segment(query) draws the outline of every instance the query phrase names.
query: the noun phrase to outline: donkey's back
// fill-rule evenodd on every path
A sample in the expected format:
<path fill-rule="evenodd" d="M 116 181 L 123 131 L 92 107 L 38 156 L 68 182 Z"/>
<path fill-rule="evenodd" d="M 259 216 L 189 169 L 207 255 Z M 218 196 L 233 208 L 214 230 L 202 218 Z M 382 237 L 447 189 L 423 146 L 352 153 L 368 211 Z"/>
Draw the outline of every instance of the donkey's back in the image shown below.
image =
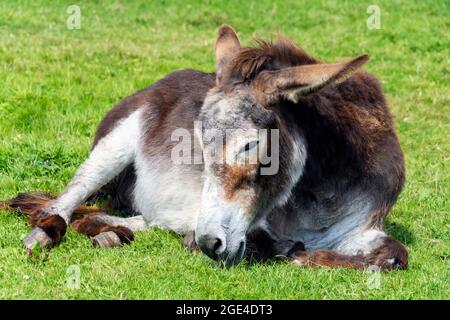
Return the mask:
<path fill-rule="evenodd" d="M 119 121 L 122 120 L 138 109 L 143 109 L 144 115 L 147 119 L 158 126 L 147 129 L 158 130 L 168 126 L 172 123 L 172 126 L 180 124 L 192 128 L 194 120 L 199 113 L 205 97 L 209 89 L 214 86 L 215 80 L 215 75 L 211 73 L 206 73 L 196 70 L 189 69 L 173 72 L 157 82 L 143 89 L 124 99 L 109 111 L 100 123 L 96 132 L 93 147 L 116 126 Z"/>
<path fill-rule="evenodd" d="M 124 99 L 110 110 L 99 124 L 94 139 L 93 148 L 123 120 L 127 118 L 134 112 L 140 110 L 143 118 L 142 128 L 145 133 L 142 145 L 149 156 L 159 159 L 153 162 L 152 170 L 166 172 L 168 167 L 160 169 L 159 165 L 171 163 L 169 157 L 174 143 L 169 139 L 176 128 L 184 128 L 191 130 L 200 110 L 207 92 L 215 84 L 215 75 L 191 69 L 172 72 L 162 79 Z M 91 203 L 106 197 L 116 214 L 123 216 L 140 215 L 142 211 L 138 209 L 133 196 L 136 185 L 136 166 L 134 161 L 129 165 L 109 183 L 91 197 Z M 147 185 L 149 189 L 154 182 L 161 189 L 162 178 L 155 174 Z M 197 170 L 202 169 L 197 166 L 188 169 Z M 157 196 L 158 192 L 152 193 Z M 147 207 L 152 205 L 148 202 Z M 165 157 L 164 161 L 159 160 Z"/>

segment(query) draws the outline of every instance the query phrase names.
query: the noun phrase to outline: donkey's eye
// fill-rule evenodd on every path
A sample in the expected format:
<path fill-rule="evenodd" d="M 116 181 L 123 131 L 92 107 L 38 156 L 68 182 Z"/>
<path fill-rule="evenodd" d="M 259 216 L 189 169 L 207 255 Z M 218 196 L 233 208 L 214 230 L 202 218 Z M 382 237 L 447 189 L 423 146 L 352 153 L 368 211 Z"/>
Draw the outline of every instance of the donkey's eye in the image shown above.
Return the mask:
<path fill-rule="evenodd" d="M 256 147 L 259 143 L 259 141 L 257 140 L 249 142 L 238 152 L 240 153 L 247 152 Z"/>

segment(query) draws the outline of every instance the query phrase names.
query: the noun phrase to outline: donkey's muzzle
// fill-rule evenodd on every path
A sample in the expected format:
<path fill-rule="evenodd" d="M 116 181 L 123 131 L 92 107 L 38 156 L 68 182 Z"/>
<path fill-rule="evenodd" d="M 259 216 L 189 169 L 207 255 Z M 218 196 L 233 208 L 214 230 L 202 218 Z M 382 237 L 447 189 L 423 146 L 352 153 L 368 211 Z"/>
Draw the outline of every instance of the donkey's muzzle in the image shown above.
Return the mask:
<path fill-rule="evenodd" d="M 227 267 L 238 264 L 244 256 L 245 246 L 245 241 L 241 241 L 237 247 L 237 250 L 230 250 L 226 248 L 225 239 L 222 239 L 215 236 L 207 235 L 202 235 L 198 240 L 198 244 L 202 252 L 212 259 L 220 261 L 224 263 Z"/>
<path fill-rule="evenodd" d="M 209 257 L 214 260 L 218 260 L 221 253 L 223 253 L 224 249 L 225 243 L 224 239 L 221 239 L 218 237 L 210 235 L 202 235 L 198 240 L 198 244 L 202 252 L 206 254 Z"/>

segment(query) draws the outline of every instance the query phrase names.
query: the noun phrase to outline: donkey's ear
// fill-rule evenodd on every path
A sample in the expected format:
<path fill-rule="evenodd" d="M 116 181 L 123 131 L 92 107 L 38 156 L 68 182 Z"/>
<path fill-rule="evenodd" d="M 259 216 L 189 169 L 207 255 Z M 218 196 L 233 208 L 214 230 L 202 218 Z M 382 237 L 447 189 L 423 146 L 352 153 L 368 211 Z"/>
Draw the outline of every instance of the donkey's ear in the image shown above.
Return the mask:
<path fill-rule="evenodd" d="M 281 97 L 292 101 L 296 103 L 301 97 L 317 91 L 329 85 L 338 83 L 343 81 L 350 77 L 356 70 L 369 60 L 369 55 L 363 55 L 347 62 L 332 64 L 313 64 L 287 68 L 276 71 L 267 71 L 260 73 L 253 83 L 259 94 L 263 93 L 263 97 L 266 102 L 273 102 Z"/>
<path fill-rule="evenodd" d="M 221 74 L 222 76 L 223 69 L 226 64 L 236 51 L 237 52 L 240 48 L 240 42 L 236 33 L 229 25 L 223 25 L 219 28 L 218 32 L 215 49 L 217 81 L 220 82 Z"/>

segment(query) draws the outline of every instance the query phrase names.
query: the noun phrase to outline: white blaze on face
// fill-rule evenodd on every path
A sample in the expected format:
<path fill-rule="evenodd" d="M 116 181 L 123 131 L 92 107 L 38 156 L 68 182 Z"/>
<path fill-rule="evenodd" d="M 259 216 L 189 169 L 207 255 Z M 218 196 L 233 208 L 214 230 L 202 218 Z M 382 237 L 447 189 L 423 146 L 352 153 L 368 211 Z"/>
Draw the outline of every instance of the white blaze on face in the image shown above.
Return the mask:
<path fill-rule="evenodd" d="M 247 215 L 247 209 L 238 203 L 225 199 L 223 189 L 214 176 L 205 173 L 203 190 L 202 195 L 202 200 L 201 211 L 198 218 L 196 233 L 197 240 L 204 235 L 220 239 L 221 245 L 215 253 L 220 255 L 226 251 L 230 255 L 234 255 L 245 240 L 246 233 L 250 225 L 251 221 Z"/>

